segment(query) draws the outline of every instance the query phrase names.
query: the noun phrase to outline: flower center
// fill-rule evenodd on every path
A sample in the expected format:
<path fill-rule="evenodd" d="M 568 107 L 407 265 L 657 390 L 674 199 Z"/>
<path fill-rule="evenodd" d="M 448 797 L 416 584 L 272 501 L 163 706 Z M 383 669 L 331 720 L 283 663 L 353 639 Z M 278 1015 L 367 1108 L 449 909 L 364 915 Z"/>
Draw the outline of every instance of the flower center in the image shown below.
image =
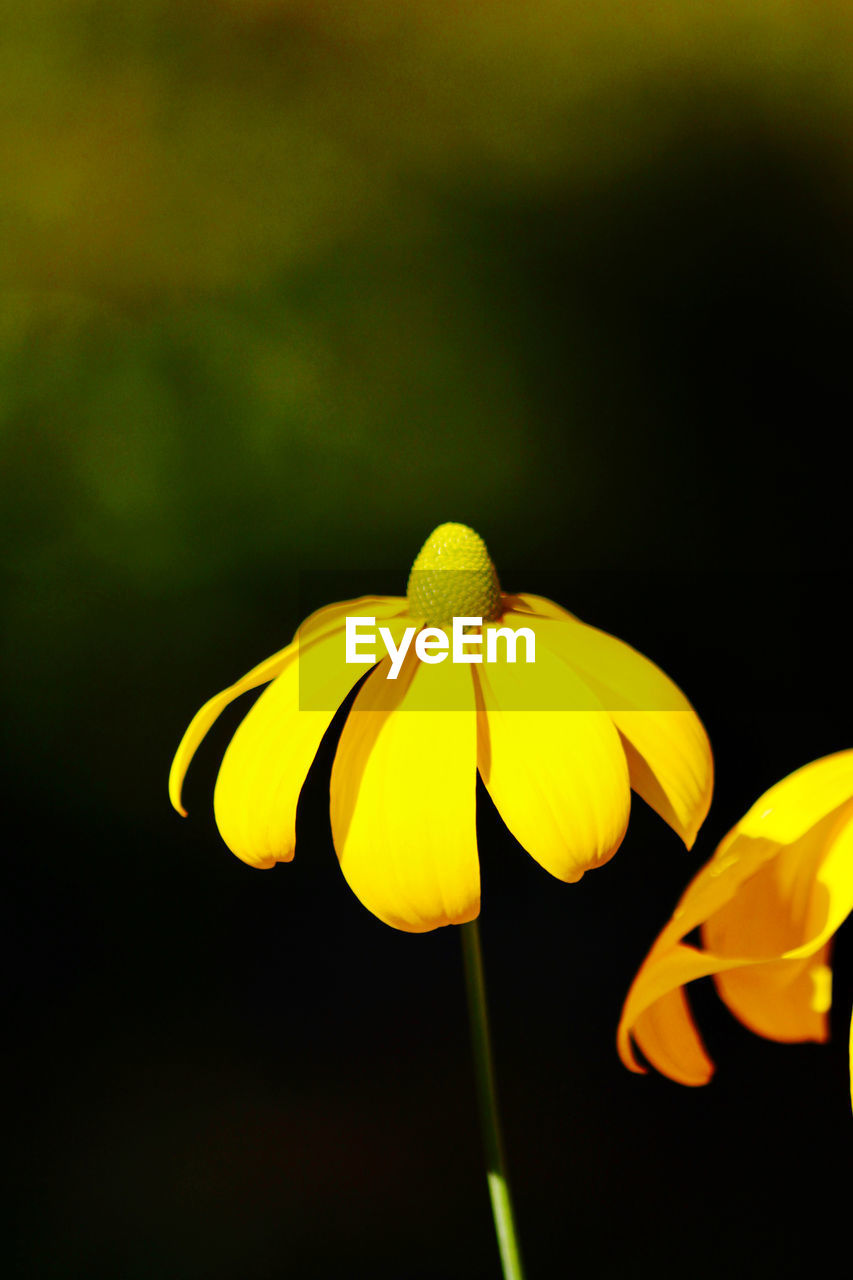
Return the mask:
<path fill-rule="evenodd" d="M 501 590 L 497 574 L 482 538 L 467 526 L 456 523 L 446 523 L 437 527 L 426 541 L 414 562 L 408 581 L 407 592 L 410 612 L 416 616 L 422 616 L 428 625 L 447 626 L 454 617 L 480 617 L 485 621 L 495 621 L 502 613 Z"/>

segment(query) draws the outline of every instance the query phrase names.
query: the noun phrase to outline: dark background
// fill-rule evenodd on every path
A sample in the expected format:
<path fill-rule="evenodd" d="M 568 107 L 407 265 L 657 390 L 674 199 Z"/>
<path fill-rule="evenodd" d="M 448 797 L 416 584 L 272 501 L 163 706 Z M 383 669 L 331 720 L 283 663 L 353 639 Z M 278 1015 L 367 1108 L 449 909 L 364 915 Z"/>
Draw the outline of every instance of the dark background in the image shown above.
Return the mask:
<path fill-rule="evenodd" d="M 182 822 L 166 802 L 167 769 L 183 728 L 202 701 L 282 644 L 331 587 L 399 593 L 422 540 L 442 520 L 470 522 L 487 540 L 506 589 L 542 592 L 650 654 L 685 688 L 708 726 L 719 770 L 714 806 L 691 855 L 639 800 L 617 858 L 573 887 L 553 881 L 510 839 L 482 795 L 483 933 L 507 1137 L 528 1274 L 620 1275 L 647 1264 L 660 1276 L 783 1275 L 847 1249 L 851 1131 L 846 1040 L 853 985 L 853 941 L 839 935 L 829 1045 L 776 1046 L 741 1029 L 703 982 L 693 1004 L 719 1073 L 705 1090 L 626 1073 L 613 1048 L 620 1006 L 636 968 L 692 873 L 764 788 L 807 760 L 849 746 L 849 486 L 853 15 L 845 4 L 435 5 L 35 0 L 3 10 L 0 68 L 0 403 L 5 997 L 7 1042 L 4 1270 L 16 1276 L 266 1280 L 284 1276 L 493 1277 L 498 1274 L 478 1135 L 456 932 L 406 936 L 364 911 L 340 877 L 327 825 L 328 737 L 302 793 L 296 861 L 264 875 L 233 859 L 217 837 L 210 800 L 219 758 L 249 699 L 225 713 L 192 765 Z"/>

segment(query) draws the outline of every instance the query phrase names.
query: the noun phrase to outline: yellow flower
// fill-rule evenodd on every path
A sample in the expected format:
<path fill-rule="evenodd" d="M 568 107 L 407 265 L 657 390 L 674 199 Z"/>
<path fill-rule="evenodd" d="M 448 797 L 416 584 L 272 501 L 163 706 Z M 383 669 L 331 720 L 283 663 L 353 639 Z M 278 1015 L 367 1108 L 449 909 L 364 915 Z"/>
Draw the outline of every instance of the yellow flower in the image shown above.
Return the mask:
<path fill-rule="evenodd" d="M 627 827 L 631 786 L 691 845 L 710 805 L 712 758 L 705 730 L 683 693 L 654 664 L 622 642 L 577 620 L 558 606 L 537 596 L 503 594 L 483 540 L 462 524 L 444 524 L 433 532 L 413 565 L 406 597 L 367 597 L 330 605 L 308 618 L 291 644 L 206 703 L 194 717 L 175 755 L 170 778 L 170 797 L 181 813 L 181 784 L 196 747 L 223 708 L 241 693 L 271 681 L 237 729 L 221 764 L 213 799 L 220 834 L 233 853 L 253 866 L 265 868 L 294 857 L 296 804 L 307 772 L 335 711 L 367 670 L 345 660 L 345 619 L 375 619 L 397 646 L 427 626 L 446 647 L 452 618 L 483 618 L 470 644 L 505 644 L 500 628 L 527 628 L 535 639 L 535 661 L 484 660 L 477 665 L 418 656 L 410 643 L 396 679 L 388 679 L 392 660 L 377 653 L 343 726 L 331 778 L 332 836 L 345 878 L 362 903 L 385 923 L 414 933 L 473 920 L 479 913 L 480 882 L 475 823 L 476 772 L 480 774 L 507 827 L 539 863 L 562 881 L 574 881 L 615 854 Z"/>
<path fill-rule="evenodd" d="M 827 1040 L 827 1015 L 831 1002 L 831 971 L 828 965 L 832 937 L 853 907 L 853 751 L 845 751 L 808 764 L 769 789 L 736 825 L 692 881 L 640 969 L 627 996 L 617 1034 L 620 1057 L 631 1070 L 644 1071 L 632 1050 L 632 1037 L 648 1061 L 663 1073 L 688 1086 L 707 1083 L 714 1069 L 694 1025 L 683 989 L 687 982 L 713 974 L 718 992 L 731 1011 L 752 1031 L 779 1042 Z M 700 926 L 703 948 L 685 944 L 684 937 Z"/>

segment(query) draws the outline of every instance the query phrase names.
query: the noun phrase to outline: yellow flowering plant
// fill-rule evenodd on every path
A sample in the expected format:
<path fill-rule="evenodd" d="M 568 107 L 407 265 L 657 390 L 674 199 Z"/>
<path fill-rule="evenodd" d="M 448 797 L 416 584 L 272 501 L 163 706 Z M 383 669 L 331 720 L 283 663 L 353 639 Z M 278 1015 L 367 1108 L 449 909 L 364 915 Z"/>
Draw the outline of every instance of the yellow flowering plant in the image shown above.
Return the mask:
<path fill-rule="evenodd" d="M 463 951 L 494 1216 L 505 1276 L 522 1275 L 498 1123 L 479 937 L 480 881 L 475 812 L 478 773 L 508 829 L 541 866 L 569 883 L 612 858 L 626 833 L 633 789 L 691 846 L 710 805 L 714 770 L 706 731 L 690 703 L 669 677 L 637 651 L 540 596 L 504 593 L 482 538 L 466 526 L 452 523 L 437 527 L 414 562 L 405 597 L 368 596 L 327 606 L 305 621 L 290 644 L 210 700 L 195 714 L 176 752 L 170 776 L 171 803 L 184 815 L 181 784 L 195 751 L 220 712 L 240 694 L 267 685 L 236 730 L 222 761 L 214 793 L 214 810 L 221 837 L 239 859 L 264 869 L 295 856 L 297 804 L 306 774 L 337 709 L 357 689 L 338 742 L 330 783 L 331 834 L 344 877 L 365 908 L 394 928 L 417 933 L 452 924 L 462 926 Z M 387 651 L 367 653 L 376 625 Z"/>
<path fill-rule="evenodd" d="M 711 859 L 696 874 L 643 962 L 627 995 L 617 1033 L 618 1050 L 625 1065 L 637 1073 L 646 1070 L 634 1052 L 635 1044 L 653 1067 L 684 1085 L 706 1084 L 715 1070 L 693 1020 L 683 988 L 700 977 L 713 976 L 718 993 L 731 1012 L 754 1033 L 779 1042 L 826 1041 L 833 979 L 829 965 L 833 936 L 853 908 L 853 751 L 845 751 L 811 762 L 777 783 L 761 796 L 722 841 Z M 702 937 L 700 947 L 684 941 L 697 927 Z M 853 1101 L 853 1031 L 851 1027 L 851 1097 Z"/>

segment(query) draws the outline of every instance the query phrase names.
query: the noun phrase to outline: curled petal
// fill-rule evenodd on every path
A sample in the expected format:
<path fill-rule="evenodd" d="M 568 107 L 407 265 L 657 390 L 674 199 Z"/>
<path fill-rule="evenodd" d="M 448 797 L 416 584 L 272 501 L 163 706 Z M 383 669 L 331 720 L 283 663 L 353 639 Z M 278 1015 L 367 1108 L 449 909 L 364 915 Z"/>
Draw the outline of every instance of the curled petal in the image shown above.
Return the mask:
<path fill-rule="evenodd" d="M 471 670 L 448 662 L 434 666 L 419 665 L 410 650 L 395 683 L 385 678 L 390 665 L 386 658 L 368 678 L 357 697 L 342 732 L 331 778 L 331 822 L 334 842 L 344 876 L 359 900 L 383 922 L 409 932 L 424 932 L 443 925 L 470 921 L 479 913 L 480 885 L 475 822 L 476 776 L 476 718 Z"/>
<path fill-rule="evenodd" d="M 298 643 L 305 645 L 343 627 L 345 616 L 393 616 L 406 606 L 403 598 L 377 597 L 361 597 L 353 600 L 336 603 L 319 609 L 301 625 L 293 642 L 255 667 L 239 680 L 207 701 L 195 715 L 184 734 L 174 757 L 169 776 L 169 794 L 172 805 L 182 816 L 186 816 L 181 795 L 184 777 L 198 746 L 223 710 L 240 695 L 276 678 L 296 656 Z"/>
<path fill-rule="evenodd" d="M 713 1065 L 698 1034 L 683 991 L 684 984 L 712 972 L 713 966 L 705 955 L 694 948 L 679 944 L 671 950 L 649 958 L 635 979 L 625 1003 L 617 1032 L 617 1047 L 624 1065 L 636 1072 L 646 1071 L 634 1054 L 630 1037 L 636 1039 L 648 1061 L 664 1074 L 686 1085 L 706 1084 L 713 1072 Z"/>
<path fill-rule="evenodd" d="M 294 642 L 257 666 L 235 683 L 212 697 L 196 713 L 184 734 L 172 762 L 169 780 L 169 794 L 172 805 L 183 817 L 188 815 L 182 803 L 182 788 L 185 775 L 198 746 L 222 711 L 237 697 L 277 677 L 295 657 L 297 646 Z"/>

